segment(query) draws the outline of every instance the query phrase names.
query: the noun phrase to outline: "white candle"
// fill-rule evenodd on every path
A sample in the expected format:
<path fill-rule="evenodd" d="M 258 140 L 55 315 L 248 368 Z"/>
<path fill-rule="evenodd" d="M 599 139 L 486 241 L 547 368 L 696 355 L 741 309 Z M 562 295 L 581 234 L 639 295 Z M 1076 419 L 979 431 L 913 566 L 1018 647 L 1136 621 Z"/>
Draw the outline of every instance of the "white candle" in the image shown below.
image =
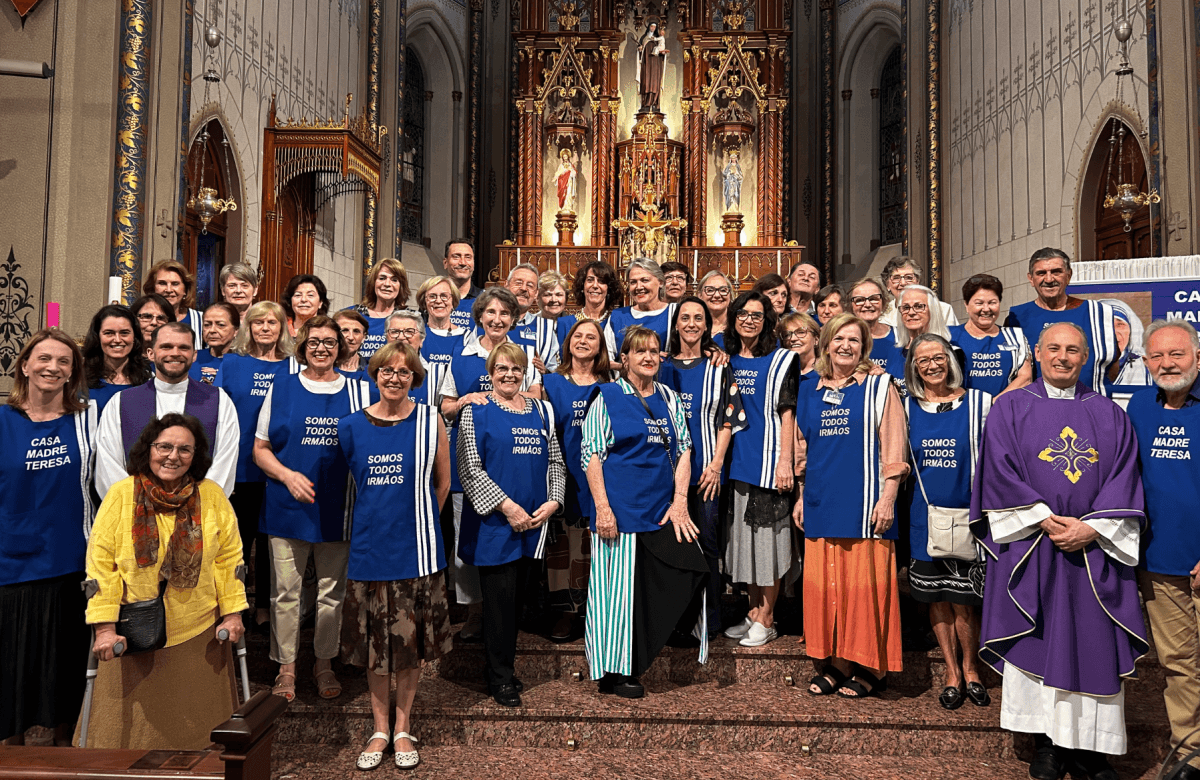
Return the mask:
<path fill-rule="evenodd" d="M 694 249 L 693 262 L 693 271 L 692 275 L 694 280 L 695 278 L 698 282 L 698 249 Z"/>
<path fill-rule="evenodd" d="M 521 262 L 521 248 L 517 246 L 516 262 L 518 266 Z"/>
<path fill-rule="evenodd" d="M 121 277 L 117 276 L 110 276 L 109 279 L 107 303 L 111 303 L 115 302 L 119 304 L 124 303 L 121 299 L 121 292 L 122 288 Z"/>
<path fill-rule="evenodd" d="M 560 272 L 560 251 L 556 246 L 555 255 L 555 268 L 556 272 Z"/>
<path fill-rule="evenodd" d="M 598 248 L 596 251 L 596 258 L 597 262 L 601 262 L 601 250 Z"/>
<path fill-rule="evenodd" d="M 740 250 L 735 247 L 735 269 L 734 290 L 737 291 L 740 286 Z"/>
<path fill-rule="evenodd" d="M 777 250 L 777 262 L 776 273 L 781 275 L 781 250 Z"/>

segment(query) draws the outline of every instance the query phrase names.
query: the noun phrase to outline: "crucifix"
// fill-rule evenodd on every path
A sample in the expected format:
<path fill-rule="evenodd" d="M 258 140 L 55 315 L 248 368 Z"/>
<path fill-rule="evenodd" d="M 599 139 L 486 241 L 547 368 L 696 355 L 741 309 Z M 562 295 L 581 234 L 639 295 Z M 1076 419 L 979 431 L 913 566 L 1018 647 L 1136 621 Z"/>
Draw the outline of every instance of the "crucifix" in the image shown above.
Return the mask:
<path fill-rule="evenodd" d="M 688 224 L 686 220 L 670 218 L 664 215 L 660 216 L 661 208 L 654 198 L 655 190 L 654 185 L 648 184 L 643 187 L 641 202 L 634 207 L 640 218 L 630 219 L 614 219 L 611 226 L 620 233 L 620 259 L 623 266 L 638 257 L 646 257 L 654 260 L 660 264 L 675 259 L 678 242 L 678 231 L 686 228 Z"/>

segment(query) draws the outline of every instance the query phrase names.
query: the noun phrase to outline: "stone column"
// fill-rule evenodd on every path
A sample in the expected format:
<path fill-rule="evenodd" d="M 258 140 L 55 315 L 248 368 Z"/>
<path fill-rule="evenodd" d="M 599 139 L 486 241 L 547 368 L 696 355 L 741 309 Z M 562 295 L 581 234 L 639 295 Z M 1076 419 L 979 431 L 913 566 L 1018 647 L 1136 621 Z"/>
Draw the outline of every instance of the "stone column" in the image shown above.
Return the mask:
<path fill-rule="evenodd" d="M 120 18 L 117 101 L 116 152 L 112 207 L 112 234 L 109 275 L 121 278 L 121 303 L 130 304 L 137 297 L 143 261 L 143 238 L 145 218 L 145 182 L 148 145 L 149 83 L 152 19 L 152 0 L 124 0 Z"/>

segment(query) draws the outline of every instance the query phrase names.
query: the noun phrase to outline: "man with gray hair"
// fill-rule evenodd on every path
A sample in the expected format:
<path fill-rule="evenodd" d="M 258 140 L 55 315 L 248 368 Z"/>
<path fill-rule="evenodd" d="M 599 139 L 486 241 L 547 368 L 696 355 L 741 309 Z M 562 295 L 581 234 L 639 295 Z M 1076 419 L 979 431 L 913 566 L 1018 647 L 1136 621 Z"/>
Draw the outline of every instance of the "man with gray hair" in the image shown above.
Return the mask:
<path fill-rule="evenodd" d="M 1011 307 L 1004 327 L 1020 327 L 1030 341 L 1036 340 L 1041 332 L 1054 323 L 1071 322 L 1083 332 L 1087 341 L 1089 358 L 1083 366 L 1080 381 L 1101 395 L 1107 395 L 1104 379 L 1115 380 L 1120 367 L 1118 363 L 1119 350 L 1113 309 L 1110 305 L 1069 295 L 1068 289 L 1072 276 L 1071 261 L 1063 250 L 1049 247 L 1037 250 L 1030 258 L 1027 278 L 1038 294 L 1034 301 Z M 1039 376 L 1040 366 L 1034 362 L 1034 379 Z"/>
<path fill-rule="evenodd" d="M 1197 380 L 1200 361 L 1200 339 L 1194 326 L 1182 320 L 1156 320 L 1146 329 L 1144 361 L 1157 387 L 1139 391 L 1130 400 L 1127 411 L 1137 435 L 1148 522 L 1139 582 L 1160 663 L 1167 669 L 1164 697 L 1171 728 L 1171 747 L 1185 753 L 1200 748 L 1200 736 L 1194 733 L 1200 725 L 1200 525 L 1196 512 L 1200 502 L 1200 461 L 1194 458 L 1192 440 L 1200 437 L 1200 384 Z M 1177 780 L 1200 780 L 1200 758 L 1176 773 Z"/>
<path fill-rule="evenodd" d="M 533 307 L 537 298 L 539 273 L 538 269 L 530 263 L 520 263 L 511 270 L 506 281 L 506 288 L 515 295 L 519 304 L 518 316 L 509 333 L 509 339 L 520 346 L 537 348 L 537 314 Z"/>
<path fill-rule="evenodd" d="M 990 555 L 985 579 L 980 658 L 1004 675 L 1000 727 L 1034 735 L 1035 755 L 1028 772 L 1033 780 L 1059 780 L 1067 769 L 1090 780 L 1118 780 L 1106 756 L 1125 754 L 1127 747 L 1124 713 L 1124 680 L 1136 677 L 1135 661 L 1149 650 L 1135 579 L 1144 519 L 1142 482 L 1137 464 L 1137 440 L 1128 418 L 1118 406 L 1078 381 L 1089 354 L 1086 338 L 1078 324 L 1054 323 L 1041 332 L 1036 352 L 1043 378 L 995 399 L 982 438 L 970 512 L 972 527 Z"/>

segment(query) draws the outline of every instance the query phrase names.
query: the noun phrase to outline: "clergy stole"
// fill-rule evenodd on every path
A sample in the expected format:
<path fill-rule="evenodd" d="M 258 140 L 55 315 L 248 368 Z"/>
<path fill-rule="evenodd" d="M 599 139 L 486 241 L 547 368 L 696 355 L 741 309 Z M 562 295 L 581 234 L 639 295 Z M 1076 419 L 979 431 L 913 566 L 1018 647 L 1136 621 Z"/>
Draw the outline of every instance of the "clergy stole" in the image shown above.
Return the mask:
<path fill-rule="evenodd" d="M 120 408 L 123 445 L 126 458 L 144 429 L 157 414 L 155 379 L 150 379 L 147 383 L 122 391 Z M 213 455 L 216 450 L 216 434 L 220 402 L 220 388 L 188 378 L 185 400 L 184 413 L 197 418 L 200 422 L 208 441 L 209 454 Z"/>
<path fill-rule="evenodd" d="M 1060 551 L 1041 528 L 1022 539 L 1001 545 L 992 539 L 985 513 L 1002 513 L 1044 502 L 1054 514 L 1086 520 L 1119 520 L 1132 517 L 1144 524 L 1144 501 L 1134 432 L 1124 412 L 1115 404 L 1078 383 L 1074 399 L 1049 399 L 1042 379 L 996 399 L 987 420 L 972 499 L 971 519 L 989 554 L 984 599 L 980 657 L 1000 672 L 1007 663 L 1042 680 L 1046 687 L 1096 696 L 1110 696 L 1121 692 L 1122 679 L 1136 677 L 1135 661 L 1149 650 L 1133 567 L 1109 557 L 1095 541 L 1078 552 Z"/>

